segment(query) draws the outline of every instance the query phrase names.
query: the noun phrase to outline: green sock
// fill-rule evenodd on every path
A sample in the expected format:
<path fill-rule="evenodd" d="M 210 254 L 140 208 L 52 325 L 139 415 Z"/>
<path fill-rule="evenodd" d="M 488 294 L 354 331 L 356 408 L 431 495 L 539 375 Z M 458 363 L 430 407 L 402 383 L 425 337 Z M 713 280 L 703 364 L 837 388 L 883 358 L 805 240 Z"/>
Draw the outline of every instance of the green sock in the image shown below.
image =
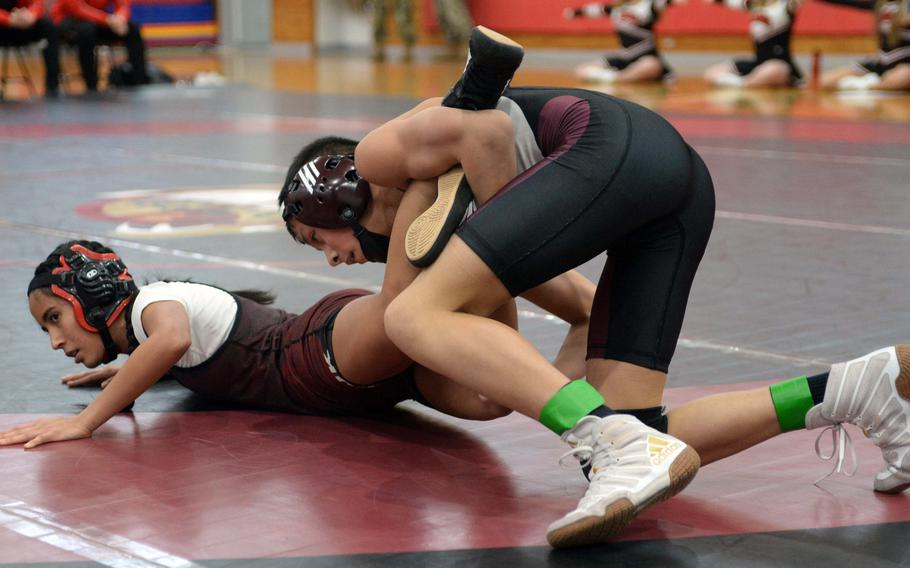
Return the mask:
<path fill-rule="evenodd" d="M 803 376 L 771 385 L 770 392 L 782 433 L 805 428 L 805 417 L 814 404 L 807 377 Z"/>
<path fill-rule="evenodd" d="M 580 419 L 604 404 L 604 398 L 585 380 L 575 380 L 562 387 L 545 405 L 540 415 L 539 421 L 548 428 L 559 435 L 575 426 Z"/>

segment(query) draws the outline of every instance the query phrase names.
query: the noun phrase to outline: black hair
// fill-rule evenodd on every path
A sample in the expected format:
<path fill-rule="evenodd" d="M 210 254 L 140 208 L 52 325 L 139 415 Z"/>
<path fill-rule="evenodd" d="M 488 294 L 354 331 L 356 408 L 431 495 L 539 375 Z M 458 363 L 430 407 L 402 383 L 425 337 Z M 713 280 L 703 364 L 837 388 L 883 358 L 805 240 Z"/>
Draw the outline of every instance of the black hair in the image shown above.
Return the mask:
<path fill-rule="evenodd" d="M 301 167 L 308 162 L 317 157 L 324 154 L 353 155 L 355 148 L 359 142 L 348 138 L 336 136 L 327 136 L 315 140 L 303 147 L 301 151 L 296 155 L 288 169 L 285 180 L 278 197 L 278 205 L 280 209 L 285 205 L 291 184 Z M 289 220 L 285 226 L 291 236 L 296 238 L 290 226 Z"/>
<path fill-rule="evenodd" d="M 200 284 L 223 290 L 233 295 L 247 299 L 261 305 L 272 305 L 278 297 L 270 291 L 259 289 L 251 289 L 229 290 L 215 285 L 197 281 L 186 278 L 158 278 L 153 281 L 146 280 L 145 285 L 154 282 L 179 283 L 187 283 Z"/>
<path fill-rule="evenodd" d="M 262 305 L 269 305 L 274 303 L 277 297 L 272 292 L 258 289 L 242 289 L 240 290 L 234 290 L 228 291 L 233 295 L 247 299 Z"/>

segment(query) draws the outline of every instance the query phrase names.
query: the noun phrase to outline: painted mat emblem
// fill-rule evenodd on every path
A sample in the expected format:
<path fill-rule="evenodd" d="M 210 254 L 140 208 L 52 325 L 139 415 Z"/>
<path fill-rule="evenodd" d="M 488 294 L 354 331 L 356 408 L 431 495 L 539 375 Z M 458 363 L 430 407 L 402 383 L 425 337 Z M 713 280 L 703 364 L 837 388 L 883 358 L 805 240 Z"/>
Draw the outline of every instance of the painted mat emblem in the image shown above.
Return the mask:
<path fill-rule="evenodd" d="M 96 220 L 117 223 L 108 233 L 114 236 L 135 237 L 180 237 L 235 233 L 280 232 L 284 230 L 277 208 L 278 187 L 270 184 L 217 188 L 192 188 L 169 190 L 132 191 L 103 194 L 100 198 L 76 207 L 76 213 L 80 216 Z"/>

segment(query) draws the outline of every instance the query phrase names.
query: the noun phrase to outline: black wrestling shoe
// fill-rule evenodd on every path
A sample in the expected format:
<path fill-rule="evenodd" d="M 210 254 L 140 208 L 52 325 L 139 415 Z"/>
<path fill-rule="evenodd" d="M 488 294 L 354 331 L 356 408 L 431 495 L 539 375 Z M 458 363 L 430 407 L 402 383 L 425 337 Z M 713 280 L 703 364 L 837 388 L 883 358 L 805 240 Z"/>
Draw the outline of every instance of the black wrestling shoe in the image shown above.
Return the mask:
<path fill-rule="evenodd" d="M 508 85 L 523 59 L 523 49 L 521 45 L 503 35 L 482 26 L 475 26 L 471 33 L 468 50 L 468 58 L 463 74 L 443 101 L 442 106 L 467 110 L 483 110 L 496 108 L 498 100 Z"/>
<path fill-rule="evenodd" d="M 442 251 L 451 236 L 464 219 L 473 200 L 473 194 L 461 168 L 457 166 L 438 178 L 437 198 L 432 205 L 412 222 L 406 234 L 406 254 L 412 264 L 421 268 L 431 265 Z"/>

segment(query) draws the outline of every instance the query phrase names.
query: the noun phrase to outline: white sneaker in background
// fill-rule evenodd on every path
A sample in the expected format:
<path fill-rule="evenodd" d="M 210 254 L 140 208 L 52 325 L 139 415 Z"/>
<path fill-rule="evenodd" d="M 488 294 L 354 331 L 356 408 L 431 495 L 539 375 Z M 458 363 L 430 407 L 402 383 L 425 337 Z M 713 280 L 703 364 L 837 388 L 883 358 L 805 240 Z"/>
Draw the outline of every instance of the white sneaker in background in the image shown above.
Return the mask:
<path fill-rule="evenodd" d="M 615 69 L 605 66 L 599 63 L 591 63 L 579 66 L 576 70 L 576 76 L 582 81 L 594 83 L 612 83 L 616 80 L 618 73 Z"/>
<path fill-rule="evenodd" d="M 838 80 L 837 87 L 840 90 L 869 90 L 877 88 L 881 84 L 881 79 L 876 73 L 869 73 L 859 76 L 846 76 Z"/>
<path fill-rule="evenodd" d="M 226 78 L 216 72 L 198 72 L 193 78 L 193 85 L 197 87 L 218 87 L 226 85 Z"/>
<path fill-rule="evenodd" d="M 727 73 L 714 77 L 712 80 L 715 85 L 720 87 L 741 88 L 744 86 L 745 81 L 744 77 L 734 73 Z"/>

